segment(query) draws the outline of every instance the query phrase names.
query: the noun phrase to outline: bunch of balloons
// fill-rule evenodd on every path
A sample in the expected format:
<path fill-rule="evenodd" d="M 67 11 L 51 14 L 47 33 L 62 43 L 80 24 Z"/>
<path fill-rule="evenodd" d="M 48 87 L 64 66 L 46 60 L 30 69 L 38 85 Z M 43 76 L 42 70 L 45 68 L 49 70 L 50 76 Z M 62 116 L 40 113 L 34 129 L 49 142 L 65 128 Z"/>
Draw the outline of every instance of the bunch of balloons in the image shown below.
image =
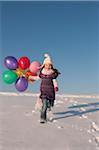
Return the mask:
<path fill-rule="evenodd" d="M 7 56 L 4 60 L 4 63 L 6 67 L 9 70 L 7 70 L 3 73 L 2 78 L 5 83 L 10 84 L 15 83 L 15 86 L 18 91 L 21 92 L 25 91 L 28 87 L 28 81 L 29 81 L 28 79 L 30 75 L 33 76 L 37 76 L 37 74 L 40 68 L 41 64 L 39 62 L 35 61 L 34 60 L 31 64 L 29 58 L 27 57 L 21 57 L 18 61 L 15 57 L 11 56 Z"/>

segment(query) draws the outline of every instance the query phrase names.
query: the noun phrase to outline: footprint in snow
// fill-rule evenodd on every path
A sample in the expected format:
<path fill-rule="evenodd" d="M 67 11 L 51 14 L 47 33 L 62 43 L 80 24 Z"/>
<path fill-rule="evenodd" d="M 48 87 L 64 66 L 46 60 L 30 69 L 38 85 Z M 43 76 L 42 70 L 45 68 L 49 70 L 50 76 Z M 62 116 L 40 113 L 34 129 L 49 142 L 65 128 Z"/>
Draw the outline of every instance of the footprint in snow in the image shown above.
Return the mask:
<path fill-rule="evenodd" d="M 96 131 L 99 131 L 99 128 L 95 122 L 92 122 L 91 128 Z"/>

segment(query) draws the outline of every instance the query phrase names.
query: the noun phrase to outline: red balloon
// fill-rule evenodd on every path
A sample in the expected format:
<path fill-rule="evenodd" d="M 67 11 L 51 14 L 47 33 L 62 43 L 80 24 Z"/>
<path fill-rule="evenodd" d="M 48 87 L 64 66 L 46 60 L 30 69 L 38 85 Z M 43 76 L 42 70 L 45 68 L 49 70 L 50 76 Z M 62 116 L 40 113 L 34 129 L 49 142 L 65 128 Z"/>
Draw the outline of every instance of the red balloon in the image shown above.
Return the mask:
<path fill-rule="evenodd" d="M 25 69 L 29 68 L 30 64 L 30 61 L 28 57 L 21 57 L 18 62 L 19 63 L 19 67 L 24 70 Z"/>

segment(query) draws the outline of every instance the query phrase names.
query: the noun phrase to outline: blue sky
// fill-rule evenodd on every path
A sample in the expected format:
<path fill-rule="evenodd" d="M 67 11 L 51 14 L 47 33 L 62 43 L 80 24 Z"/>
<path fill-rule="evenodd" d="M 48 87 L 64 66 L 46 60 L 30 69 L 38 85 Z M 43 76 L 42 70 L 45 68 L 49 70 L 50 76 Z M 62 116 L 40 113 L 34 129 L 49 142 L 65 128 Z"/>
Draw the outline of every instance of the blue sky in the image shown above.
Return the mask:
<path fill-rule="evenodd" d="M 60 93 L 71 93 L 75 94 L 79 93 L 90 94 L 99 93 L 99 65 L 98 67 L 99 59 L 99 25 L 99 2 L 79 2 L 81 1 L 75 2 L 46 2 L 48 1 L 42 2 L 21 2 L 15 1 L 17 2 L 0 2 L 0 10 L 1 21 L 0 25 L 1 29 L 1 35 L 0 42 L 1 40 L 0 58 L 1 62 L 0 69 L 0 74 L 6 69 L 3 64 L 4 57 L 9 56 L 7 55 L 15 56 L 17 59 L 22 56 L 27 56 L 30 58 L 31 62 L 35 60 L 42 62 L 44 58 L 43 54 L 47 52 L 52 56 L 54 63 L 55 67 L 61 72 L 61 74 L 58 80 L 59 84 Z M 15 90 L 14 85 L 8 85 L 2 82 L 0 78 L 0 91 L 11 91 Z M 28 91 L 38 92 L 39 90 L 40 81 L 33 85 L 29 85 Z"/>

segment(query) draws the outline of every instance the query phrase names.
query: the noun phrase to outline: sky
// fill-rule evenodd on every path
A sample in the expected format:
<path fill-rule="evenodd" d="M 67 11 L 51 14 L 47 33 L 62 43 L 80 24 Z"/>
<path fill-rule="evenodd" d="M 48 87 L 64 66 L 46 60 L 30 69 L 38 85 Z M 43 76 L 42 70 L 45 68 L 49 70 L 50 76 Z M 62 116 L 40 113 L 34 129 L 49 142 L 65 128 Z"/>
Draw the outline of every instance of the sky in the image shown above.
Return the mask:
<path fill-rule="evenodd" d="M 84 2 L 78 1 L 73 2 L 63 1 L 64 2 L 59 1 L 55 2 L 53 1 L 47 2 L 49 1 L 38 1 L 40 2 L 33 1 L 27 2 L 29 1 L 22 2 L 18 1 L 14 2 L 7 1 L 3 2 L 1 0 L 0 5 L 0 58 L 1 62 L 0 69 L 0 91 L 16 91 L 14 85 L 9 85 L 5 84 L 2 80 L 2 74 L 6 69 L 3 61 L 6 56 L 13 56 L 18 59 L 22 56 L 27 56 L 31 61 L 38 61 L 42 63 L 44 59 L 44 53 L 48 53 L 52 57 L 54 64 L 55 68 L 57 68 L 62 74 L 58 77 L 59 87 L 59 93 L 88 94 L 98 94 L 99 92 L 99 41 L 99 2 Z M 39 92 L 40 81 L 36 81 L 33 85 L 29 85 L 27 92 Z"/>

